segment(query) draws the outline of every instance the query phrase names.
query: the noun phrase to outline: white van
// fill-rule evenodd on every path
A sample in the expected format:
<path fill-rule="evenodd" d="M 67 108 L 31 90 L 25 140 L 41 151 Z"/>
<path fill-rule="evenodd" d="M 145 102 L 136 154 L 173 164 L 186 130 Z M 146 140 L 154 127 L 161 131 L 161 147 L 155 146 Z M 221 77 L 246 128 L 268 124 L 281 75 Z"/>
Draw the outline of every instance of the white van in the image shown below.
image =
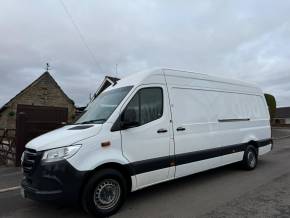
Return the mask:
<path fill-rule="evenodd" d="M 271 130 L 267 105 L 262 90 L 251 84 L 197 73 L 166 69 L 159 69 L 144 72 L 136 73 L 119 81 L 114 85 L 108 88 L 89 105 L 86 112 L 74 123 L 48 133 L 34 139 L 27 144 L 22 161 L 24 176 L 22 183 L 22 192 L 23 196 L 34 200 L 57 201 L 69 203 L 80 203 L 87 212 L 100 217 L 111 215 L 119 209 L 124 201 L 127 193 L 155 184 L 236 162 L 241 162 L 246 169 L 250 170 L 256 167 L 259 156 L 272 150 Z"/>

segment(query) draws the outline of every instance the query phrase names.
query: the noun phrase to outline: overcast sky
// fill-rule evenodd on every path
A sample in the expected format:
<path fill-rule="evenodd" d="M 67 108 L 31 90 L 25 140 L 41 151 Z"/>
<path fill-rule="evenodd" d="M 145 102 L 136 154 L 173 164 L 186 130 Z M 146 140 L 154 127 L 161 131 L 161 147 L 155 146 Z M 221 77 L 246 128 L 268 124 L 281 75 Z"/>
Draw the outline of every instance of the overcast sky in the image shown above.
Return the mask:
<path fill-rule="evenodd" d="M 213 1 L 202 0 L 198 1 L 180 0 L 141 0 L 89 1 L 63 0 L 64 5 L 82 34 L 81 37 L 67 13 L 60 0 L 17 0 L 9 0 L 0 2 L 0 107 L 44 72 L 44 63 L 49 62 L 52 68 L 50 72 L 69 97 L 81 106 L 88 102 L 89 94 L 94 92 L 105 75 L 116 76 L 114 65 L 118 64 L 118 76 L 122 78 L 131 73 L 153 67 L 167 67 L 193 71 L 244 80 L 256 83 L 266 92 L 274 94 L 279 106 L 290 106 L 290 1 L 256 0 L 225 0 Z M 81 38 L 85 40 L 86 46 Z"/>

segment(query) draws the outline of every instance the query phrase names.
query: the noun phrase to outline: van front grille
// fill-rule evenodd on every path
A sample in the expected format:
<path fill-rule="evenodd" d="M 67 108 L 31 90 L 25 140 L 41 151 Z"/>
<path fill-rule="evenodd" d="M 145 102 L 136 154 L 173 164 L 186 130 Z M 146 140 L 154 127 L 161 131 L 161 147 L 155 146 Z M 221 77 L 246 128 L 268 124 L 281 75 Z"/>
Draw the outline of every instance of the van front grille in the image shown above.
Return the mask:
<path fill-rule="evenodd" d="M 26 149 L 24 152 L 24 156 L 22 166 L 24 174 L 30 175 L 33 171 L 34 170 L 38 155 L 36 151 L 32 149 Z"/>

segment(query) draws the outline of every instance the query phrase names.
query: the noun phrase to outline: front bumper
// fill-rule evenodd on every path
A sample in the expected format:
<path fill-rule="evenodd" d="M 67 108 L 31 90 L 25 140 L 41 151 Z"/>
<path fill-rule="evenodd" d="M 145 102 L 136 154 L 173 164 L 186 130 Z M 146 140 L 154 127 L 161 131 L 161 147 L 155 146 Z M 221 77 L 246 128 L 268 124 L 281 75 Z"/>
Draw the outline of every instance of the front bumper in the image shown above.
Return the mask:
<path fill-rule="evenodd" d="M 74 168 L 69 162 L 65 160 L 49 163 L 42 163 L 41 158 L 37 159 L 37 157 L 33 166 L 30 172 L 24 171 L 24 176 L 21 182 L 22 192 L 23 197 L 38 201 L 52 201 L 57 203 L 68 204 L 76 204 L 78 201 L 81 192 L 82 186 L 88 172 L 83 171 L 79 171 Z M 24 162 L 25 164 L 25 157 Z"/>

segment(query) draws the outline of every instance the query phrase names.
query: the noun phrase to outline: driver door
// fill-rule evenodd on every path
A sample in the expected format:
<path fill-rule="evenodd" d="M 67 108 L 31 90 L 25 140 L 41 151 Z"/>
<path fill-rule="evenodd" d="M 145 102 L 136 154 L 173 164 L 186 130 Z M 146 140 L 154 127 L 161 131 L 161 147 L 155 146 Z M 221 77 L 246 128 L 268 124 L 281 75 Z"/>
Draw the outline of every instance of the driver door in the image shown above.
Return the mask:
<path fill-rule="evenodd" d="M 127 110 L 131 117 L 130 123 L 135 123 L 135 125 L 121 131 L 123 154 L 129 161 L 132 169 L 137 179 L 137 187 L 140 188 L 169 179 L 170 159 L 170 140 L 172 136 L 168 98 L 165 98 L 166 89 L 162 86 L 157 86 L 155 87 L 144 87 L 135 92 L 135 93 L 123 111 L 125 115 Z"/>

